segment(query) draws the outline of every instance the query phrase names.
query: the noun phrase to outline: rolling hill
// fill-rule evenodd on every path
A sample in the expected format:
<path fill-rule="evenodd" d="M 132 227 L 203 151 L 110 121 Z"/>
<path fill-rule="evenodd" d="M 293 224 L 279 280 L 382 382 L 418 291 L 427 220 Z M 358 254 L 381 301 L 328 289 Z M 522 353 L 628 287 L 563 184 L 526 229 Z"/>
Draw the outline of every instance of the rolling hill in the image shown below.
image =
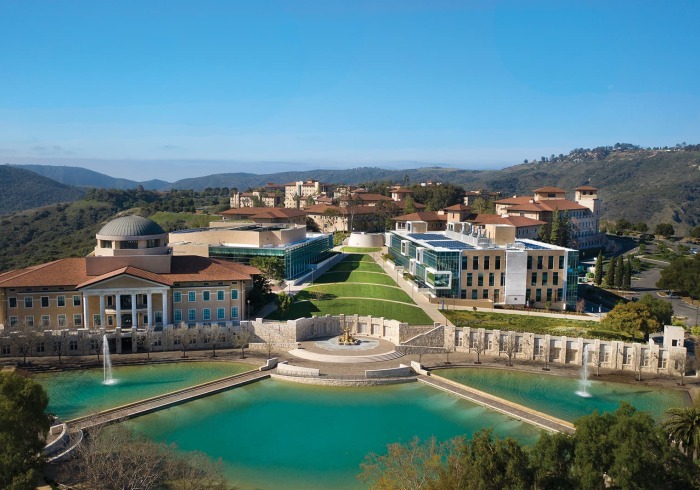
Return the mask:
<path fill-rule="evenodd" d="M 119 189 L 132 189 L 136 188 L 140 185 L 147 190 L 156 190 L 169 189 L 171 184 L 168 182 L 160 180 L 153 180 L 140 182 L 121 178 L 115 178 L 102 173 L 80 167 L 41 165 L 27 164 L 25 165 L 13 165 L 11 166 L 28 170 L 61 183 L 74 186 Z"/>
<path fill-rule="evenodd" d="M 84 191 L 74 187 L 60 183 L 27 170 L 8 165 L 0 165 L 0 185 L 2 189 L 2 199 L 0 199 L 0 216 L 16 211 L 44 206 L 50 204 L 75 201 L 83 197 Z"/>

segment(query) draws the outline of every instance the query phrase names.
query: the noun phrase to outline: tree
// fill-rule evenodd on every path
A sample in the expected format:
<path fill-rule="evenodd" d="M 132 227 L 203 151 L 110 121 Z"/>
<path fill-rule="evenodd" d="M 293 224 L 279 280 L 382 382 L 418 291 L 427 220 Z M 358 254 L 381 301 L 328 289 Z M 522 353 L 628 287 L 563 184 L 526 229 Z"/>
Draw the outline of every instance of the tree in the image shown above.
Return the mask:
<path fill-rule="evenodd" d="M 600 286 L 602 282 L 603 274 L 603 269 L 604 257 L 601 249 L 595 263 L 594 282 L 595 286 Z"/>
<path fill-rule="evenodd" d="M 170 331 L 175 345 L 178 345 L 180 350 L 182 351 L 182 357 L 184 358 L 188 357 L 186 353 L 193 340 L 197 338 L 197 333 L 196 329 L 190 328 L 186 323 L 182 322 L 177 327 L 173 327 Z"/>
<path fill-rule="evenodd" d="M 477 355 L 477 359 L 474 364 L 481 364 L 480 358 L 480 354 L 485 351 L 485 341 L 484 337 L 483 332 L 477 330 L 474 332 L 475 336 L 473 340 L 472 346 L 469 350 L 474 349 Z"/>
<path fill-rule="evenodd" d="M 670 359 L 673 363 L 674 368 L 680 376 L 680 385 L 684 386 L 684 377 L 686 373 L 688 366 L 688 362 L 687 353 L 682 349 L 672 349 Z"/>
<path fill-rule="evenodd" d="M 623 283 L 624 267 L 624 259 L 622 255 L 618 255 L 615 267 L 615 275 L 614 279 L 615 283 L 615 288 L 620 289 Z"/>
<path fill-rule="evenodd" d="M 700 456 L 700 408 L 694 407 L 684 407 L 682 408 L 674 408 L 667 410 L 667 418 L 663 423 L 663 427 L 666 432 L 671 443 L 683 451 L 696 462 Z"/>
<path fill-rule="evenodd" d="M 691 257 L 683 257 L 677 258 L 671 261 L 669 266 L 661 270 L 661 276 L 656 286 L 662 289 L 677 291 L 686 293 L 694 300 L 700 299 L 700 254 L 696 254 Z"/>
<path fill-rule="evenodd" d="M 224 336 L 224 331 L 218 323 L 213 323 L 209 328 L 207 333 L 209 341 L 212 347 L 212 357 L 216 357 L 216 349 L 219 344 L 222 343 L 222 336 Z"/>
<path fill-rule="evenodd" d="M 269 281 L 274 282 L 280 285 L 284 282 L 285 276 L 285 271 L 284 262 L 280 257 L 263 256 L 258 257 L 254 257 L 250 262 L 251 265 L 257 268 L 266 276 Z"/>
<path fill-rule="evenodd" d="M 512 367 L 512 359 L 517 349 L 517 344 L 515 334 L 513 331 L 509 331 L 506 336 L 502 343 L 502 350 L 506 355 L 508 359 L 507 365 Z"/>
<path fill-rule="evenodd" d="M 659 235 L 667 239 L 675 234 L 674 228 L 671 224 L 667 223 L 660 223 L 656 225 L 654 234 Z"/>
<path fill-rule="evenodd" d="M 241 358 L 245 360 L 245 347 L 247 347 L 250 340 L 252 336 L 251 332 L 247 330 L 240 330 L 235 336 L 235 346 L 241 349 Z"/>
<path fill-rule="evenodd" d="M 153 328 L 149 328 L 138 338 L 139 346 L 142 347 L 147 353 L 147 359 L 150 360 L 150 353 L 152 352 L 153 348 L 158 340 L 158 336 Z"/>
<path fill-rule="evenodd" d="M 407 214 L 411 214 L 416 212 L 416 209 L 415 204 L 413 199 L 409 194 L 404 201 L 404 213 Z"/>
<path fill-rule="evenodd" d="M 623 275 L 622 282 L 622 288 L 628 291 L 631 289 L 631 283 L 632 269 L 631 258 L 628 257 L 627 261 L 625 262 Z"/>
<path fill-rule="evenodd" d="M 600 368 L 603 361 L 603 357 L 600 351 L 601 347 L 590 351 L 590 359 L 596 368 L 596 376 L 599 377 L 600 375 Z"/>
<path fill-rule="evenodd" d="M 607 329 L 625 332 L 631 335 L 633 340 L 638 332 L 642 333 L 643 338 L 647 338 L 649 334 L 659 328 L 659 324 L 648 306 L 639 302 L 630 302 L 628 303 L 620 303 L 613 308 L 601 322 Z"/>
<path fill-rule="evenodd" d="M 43 387 L 32 380 L 10 372 L 0 372 L 0 488 L 14 490 L 33 490 L 35 486 L 35 477 L 42 464 L 41 454 L 50 425 L 50 418 L 45 412 L 48 405 L 48 397 Z"/>
<path fill-rule="evenodd" d="M 534 488 L 557 490 L 566 490 L 577 487 L 570 473 L 570 469 L 574 455 L 574 439 L 567 434 L 559 433 L 550 434 L 543 431 L 539 439 L 529 453 L 531 464 L 533 470 Z"/>
<path fill-rule="evenodd" d="M 31 354 L 39 339 L 39 335 L 35 328 L 22 321 L 21 323 L 11 330 L 9 339 L 14 351 L 22 357 L 22 363 L 26 365 L 26 358 Z"/>
<path fill-rule="evenodd" d="M 252 289 L 248 295 L 248 299 L 250 303 L 251 310 L 256 311 L 264 306 L 274 297 L 274 293 L 271 292 L 271 287 L 268 278 L 264 275 L 253 275 L 253 285 Z M 247 316 L 250 316 L 251 312 L 247 311 Z"/>
<path fill-rule="evenodd" d="M 605 287 L 610 288 L 614 287 L 616 259 L 613 256 L 609 261 L 607 270 L 605 276 Z"/>
<path fill-rule="evenodd" d="M 669 302 L 659 298 L 655 298 L 650 294 L 645 294 L 640 298 L 639 303 L 645 305 L 649 308 L 651 313 L 657 321 L 660 327 L 664 325 L 672 325 L 673 309 L 673 305 Z"/>

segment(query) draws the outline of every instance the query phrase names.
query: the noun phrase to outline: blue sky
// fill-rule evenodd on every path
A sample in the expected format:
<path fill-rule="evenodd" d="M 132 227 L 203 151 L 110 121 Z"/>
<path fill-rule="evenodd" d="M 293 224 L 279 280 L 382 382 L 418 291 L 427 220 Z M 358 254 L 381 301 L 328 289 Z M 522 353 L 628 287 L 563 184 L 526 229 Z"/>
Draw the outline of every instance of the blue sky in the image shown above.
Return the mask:
<path fill-rule="evenodd" d="M 700 143 L 700 29 L 700 1 L 460 1 L 203 1 L 0 1 L 0 163 L 42 163 L 84 166 L 116 176 L 170 180 L 218 172 L 267 172 L 366 165 L 415 167 L 421 164 L 443 164 L 468 168 L 500 168 L 544 155 L 567 153 L 570 149 L 626 142 L 649 146 Z"/>

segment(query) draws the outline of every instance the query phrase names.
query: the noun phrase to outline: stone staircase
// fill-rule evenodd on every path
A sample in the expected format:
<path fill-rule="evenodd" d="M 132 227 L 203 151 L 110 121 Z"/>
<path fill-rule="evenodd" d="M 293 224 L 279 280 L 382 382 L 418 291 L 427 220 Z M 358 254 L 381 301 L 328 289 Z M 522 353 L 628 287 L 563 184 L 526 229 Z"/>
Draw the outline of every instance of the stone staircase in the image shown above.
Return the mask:
<path fill-rule="evenodd" d="M 402 357 L 404 354 L 396 351 L 392 351 L 384 353 L 371 355 L 342 356 L 316 353 L 302 349 L 294 349 L 289 351 L 289 354 L 299 358 L 319 362 L 356 364 L 363 363 L 370 363 L 388 361 Z"/>

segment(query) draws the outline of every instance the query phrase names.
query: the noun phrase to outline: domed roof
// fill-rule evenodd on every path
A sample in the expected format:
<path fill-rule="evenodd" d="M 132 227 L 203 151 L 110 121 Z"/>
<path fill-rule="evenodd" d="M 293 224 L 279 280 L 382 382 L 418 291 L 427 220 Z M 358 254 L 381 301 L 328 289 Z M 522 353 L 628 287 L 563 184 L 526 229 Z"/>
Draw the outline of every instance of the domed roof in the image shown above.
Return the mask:
<path fill-rule="evenodd" d="M 135 215 L 130 215 L 115 219 L 106 224 L 97 234 L 104 236 L 142 236 L 161 235 L 167 233 L 157 223 L 149 219 Z"/>

